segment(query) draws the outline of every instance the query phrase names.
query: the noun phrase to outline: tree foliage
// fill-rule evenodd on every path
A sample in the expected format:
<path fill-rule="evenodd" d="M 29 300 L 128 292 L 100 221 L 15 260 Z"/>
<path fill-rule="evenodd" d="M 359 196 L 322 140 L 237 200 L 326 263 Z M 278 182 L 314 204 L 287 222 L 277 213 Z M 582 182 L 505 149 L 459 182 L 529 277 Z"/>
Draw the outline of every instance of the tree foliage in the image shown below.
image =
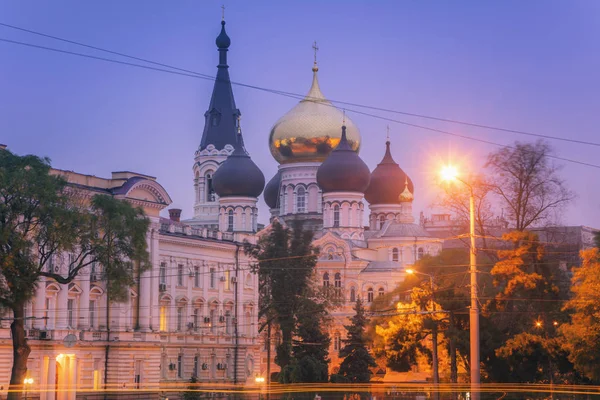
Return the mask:
<path fill-rule="evenodd" d="M 563 325 L 561 331 L 565 338 L 564 348 L 569 351 L 569 358 L 576 370 L 589 379 L 600 382 L 600 250 L 596 248 L 581 251 L 582 263 L 581 267 L 575 268 L 572 279 L 572 299 L 565 305 L 564 310 L 572 313 L 571 322 Z"/>
<path fill-rule="evenodd" d="M 344 346 L 340 351 L 340 357 L 344 358 L 340 366 L 338 374 L 344 377 L 351 383 L 365 383 L 370 381 L 372 375 L 370 368 L 377 366 L 373 357 L 370 353 L 367 347 L 368 341 L 365 333 L 365 329 L 369 321 L 365 314 L 365 310 L 360 297 L 358 297 L 354 309 L 355 315 L 350 318 L 351 324 L 345 326 L 347 333 L 347 338 L 343 340 Z"/>
<path fill-rule="evenodd" d="M 260 238 L 257 245 L 246 243 L 244 248 L 246 254 L 251 256 L 258 261 L 253 270 L 258 274 L 259 282 L 259 318 L 264 321 L 263 326 L 270 322 L 277 325 L 281 331 L 282 341 L 277 347 L 275 360 L 282 370 L 292 362 L 293 338 L 299 322 L 302 318 L 302 308 L 307 306 L 305 294 L 310 292 L 313 274 L 317 261 L 318 251 L 312 247 L 313 232 L 307 230 L 303 230 L 301 225 L 297 225 L 290 229 L 281 225 L 278 221 L 274 221 L 269 232 Z M 309 330 L 308 324 L 303 327 Z"/>
<path fill-rule="evenodd" d="M 30 352 L 30 348 L 25 337 L 24 322 L 24 306 L 33 296 L 41 276 L 66 285 L 73 281 L 84 268 L 95 262 L 101 262 L 111 300 L 119 301 L 126 297 L 127 289 L 134 281 L 134 274 L 149 267 L 146 245 L 146 233 L 149 223 L 140 209 L 106 195 L 96 195 L 90 199 L 82 192 L 71 186 L 61 177 L 51 173 L 49 160 L 30 155 L 19 156 L 3 149 L 0 153 L 0 305 L 12 311 L 13 367 L 11 377 L 11 389 L 19 388 L 27 371 L 27 358 Z M 12 391 L 9 398 L 19 398 L 20 391 Z"/>

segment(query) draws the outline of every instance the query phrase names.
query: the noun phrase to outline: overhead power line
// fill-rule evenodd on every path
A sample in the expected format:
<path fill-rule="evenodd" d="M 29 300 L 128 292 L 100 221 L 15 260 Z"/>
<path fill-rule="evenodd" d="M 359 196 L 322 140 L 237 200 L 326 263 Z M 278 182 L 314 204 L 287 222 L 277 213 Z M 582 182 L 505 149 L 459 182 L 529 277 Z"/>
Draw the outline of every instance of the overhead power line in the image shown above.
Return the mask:
<path fill-rule="evenodd" d="M 23 46 L 40 49 L 92 59 L 161 72 L 189 77 L 215 81 L 217 78 L 194 72 L 183 72 L 133 63 L 102 57 L 45 46 L 2 38 L 0 38 L 0 41 Z M 412 123 L 352 109 L 345 108 L 345 111 L 353 112 L 359 114 L 379 119 L 433 132 L 461 138 L 504 148 L 514 149 L 513 146 L 507 145 L 452 132 Z M 231 84 L 297 99 L 304 99 L 306 96 L 291 93 L 238 82 L 230 81 Z M 600 169 L 600 165 L 585 162 L 558 156 L 550 155 L 546 157 L 558 160 L 590 167 Z M 322 103 L 321 104 L 332 107 L 337 108 L 336 106 Z M 600 144 L 590 143 L 585 144 L 596 146 Z M 175 67 L 167 66 L 169 68 L 182 70 Z M 569 139 L 561 138 L 561 140 L 571 141 Z M 152 62 L 153 64 L 166 65 Z"/>
<path fill-rule="evenodd" d="M 548 139 L 575 143 L 600 147 L 600 143 L 567 138 L 530 132 L 525 131 L 469 122 L 460 120 L 432 116 L 418 113 L 414 113 L 367 105 L 339 100 L 329 99 L 333 103 L 391 113 L 432 120 L 491 130 L 506 132 Z M 0 22 L 1 26 L 60 41 L 123 57 L 188 73 L 213 79 L 213 77 L 207 74 L 203 74 L 190 70 L 130 55 L 115 51 L 52 35 Z M 290 92 L 278 91 L 278 93 L 304 97 L 305 96 Z M 271 89 L 266 89 L 274 92 L 277 90 Z"/>

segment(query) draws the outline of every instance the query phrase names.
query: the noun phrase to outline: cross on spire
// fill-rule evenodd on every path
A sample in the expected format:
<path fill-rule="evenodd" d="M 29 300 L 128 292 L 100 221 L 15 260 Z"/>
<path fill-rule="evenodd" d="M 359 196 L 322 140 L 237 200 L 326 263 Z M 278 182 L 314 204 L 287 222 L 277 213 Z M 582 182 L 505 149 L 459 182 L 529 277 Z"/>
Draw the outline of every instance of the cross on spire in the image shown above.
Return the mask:
<path fill-rule="evenodd" d="M 221 6 L 222 10 L 222 21 L 226 20 L 225 19 L 225 6 L 223 5 Z"/>
<path fill-rule="evenodd" d="M 317 53 L 319 49 L 315 40 L 312 46 L 312 47 L 314 51 L 314 64 L 316 67 L 317 63 Z"/>
<path fill-rule="evenodd" d="M 345 126 L 346 119 L 345 118 L 345 109 L 343 109 L 343 125 Z"/>
<path fill-rule="evenodd" d="M 390 140 L 390 128 L 388 124 L 387 127 L 387 132 L 386 136 L 388 143 Z"/>

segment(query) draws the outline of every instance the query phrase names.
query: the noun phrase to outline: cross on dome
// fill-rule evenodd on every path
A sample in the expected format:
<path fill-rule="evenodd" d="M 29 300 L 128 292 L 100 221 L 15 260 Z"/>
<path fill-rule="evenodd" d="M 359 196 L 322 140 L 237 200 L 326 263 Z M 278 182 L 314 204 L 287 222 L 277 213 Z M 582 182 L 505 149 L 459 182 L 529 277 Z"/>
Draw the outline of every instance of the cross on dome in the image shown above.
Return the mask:
<path fill-rule="evenodd" d="M 314 51 L 314 62 L 313 71 L 315 71 L 315 73 L 318 69 L 317 62 L 317 53 L 319 49 L 315 40 L 312 46 L 312 47 Z"/>

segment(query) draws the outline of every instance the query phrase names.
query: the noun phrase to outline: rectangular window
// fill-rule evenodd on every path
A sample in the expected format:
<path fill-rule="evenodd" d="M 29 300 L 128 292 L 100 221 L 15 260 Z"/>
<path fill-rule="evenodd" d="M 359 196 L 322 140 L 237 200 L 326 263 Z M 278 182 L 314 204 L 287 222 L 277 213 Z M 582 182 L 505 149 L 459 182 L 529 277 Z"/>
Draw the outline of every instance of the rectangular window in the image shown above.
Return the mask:
<path fill-rule="evenodd" d="M 183 286 L 183 265 L 179 264 L 177 268 L 177 285 L 179 286 Z"/>
<path fill-rule="evenodd" d="M 160 264 L 159 275 L 159 279 L 161 284 L 166 284 L 166 262 L 165 264 L 164 262 Z"/>
<path fill-rule="evenodd" d="M 200 310 L 196 308 L 195 310 L 194 308 L 193 321 L 193 328 L 196 333 L 199 329 L 200 314 L 199 316 L 199 314 Z"/>
<path fill-rule="evenodd" d="M 49 320 L 50 300 L 51 299 L 47 298 L 45 300 L 45 307 L 43 315 L 44 317 L 43 323 L 45 329 L 46 328 L 49 326 L 48 322 Z"/>
<path fill-rule="evenodd" d="M 200 269 L 197 265 L 195 268 L 194 266 L 194 286 L 195 288 L 199 288 L 200 286 Z"/>
<path fill-rule="evenodd" d="M 74 300 L 72 299 L 68 299 L 67 304 L 67 326 L 70 328 L 74 328 Z"/>
<path fill-rule="evenodd" d="M 159 321 L 160 327 L 159 326 L 160 331 L 166 332 L 168 329 L 168 325 L 167 308 L 165 305 L 161 305 L 163 306 L 160 306 L 160 317 Z"/>
<path fill-rule="evenodd" d="M 183 307 L 178 307 L 177 310 L 177 329 L 178 331 L 182 331 L 183 329 Z"/>
<path fill-rule="evenodd" d="M 89 324 L 90 328 L 95 328 L 96 326 L 96 301 L 94 300 L 90 300 L 89 305 Z"/>
<path fill-rule="evenodd" d="M 197 354 L 194 358 L 193 375 L 197 377 L 198 376 L 199 366 L 199 357 Z"/>
<path fill-rule="evenodd" d="M 178 355 L 177 366 L 177 374 L 178 378 L 182 378 L 183 376 L 183 355 L 181 354 Z"/>
<path fill-rule="evenodd" d="M 215 333 L 216 327 L 216 323 L 217 321 L 215 320 L 216 314 L 215 310 L 211 310 L 210 313 L 210 331 L 211 333 Z"/>
<path fill-rule="evenodd" d="M 215 288 L 216 284 L 216 272 L 214 268 L 210 268 L 210 288 L 213 289 Z"/>
<path fill-rule="evenodd" d="M 136 360 L 135 363 L 135 373 L 134 378 L 135 388 L 140 389 L 141 383 L 142 360 Z"/>
<path fill-rule="evenodd" d="M 227 311 L 225 315 L 225 325 L 226 323 L 225 329 L 226 327 L 225 332 L 227 334 L 231 334 L 232 329 L 231 324 L 232 320 L 230 311 Z"/>
<path fill-rule="evenodd" d="M 90 282 L 95 282 L 98 280 L 97 275 L 97 271 L 96 262 L 93 262 L 90 266 Z"/>
<path fill-rule="evenodd" d="M 224 275 L 225 277 L 225 290 L 231 290 L 231 283 L 230 274 L 230 270 L 226 270 Z"/>

